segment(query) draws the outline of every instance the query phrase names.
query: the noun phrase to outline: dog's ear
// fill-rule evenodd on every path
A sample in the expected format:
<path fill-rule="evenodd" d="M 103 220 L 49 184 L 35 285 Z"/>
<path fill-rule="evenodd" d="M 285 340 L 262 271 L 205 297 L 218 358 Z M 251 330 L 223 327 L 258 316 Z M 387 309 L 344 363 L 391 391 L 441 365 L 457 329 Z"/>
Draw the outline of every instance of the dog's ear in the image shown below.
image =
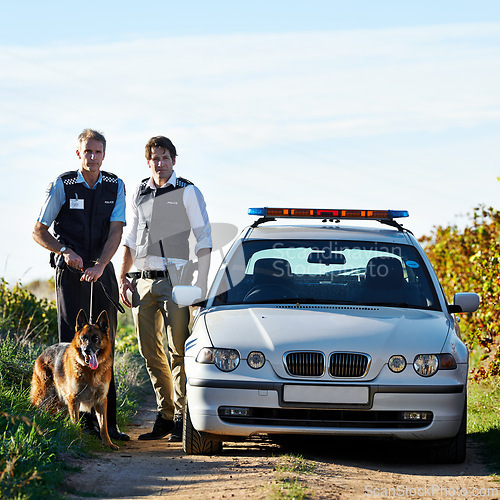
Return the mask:
<path fill-rule="evenodd" d="M 76 319 L 76 331 L 78 331 L 83 328 L 84 325 L 88 324 L 88 319 L 84 310 L 80 309 Z"/>
<path fill-rule="evenodd" d="M 97 320 L 97 325 L 101 331 L 107 334 L 109 329 L 109 321 L 107 313 L 104 309 L 100 314 Z"/>

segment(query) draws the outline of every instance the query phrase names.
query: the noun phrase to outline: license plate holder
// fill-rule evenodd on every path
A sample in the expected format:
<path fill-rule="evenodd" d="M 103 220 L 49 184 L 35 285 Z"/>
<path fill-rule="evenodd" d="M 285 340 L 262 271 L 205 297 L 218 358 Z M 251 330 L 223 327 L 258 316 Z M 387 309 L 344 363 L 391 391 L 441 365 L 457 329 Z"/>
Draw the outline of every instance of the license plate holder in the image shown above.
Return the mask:
<path fill-rule="evenodd" d="M 332 386 L 285 384 L 283 387 L 283 402 L 288 403 L 307 403 L 330 404 L 359 404 L 366 405 L 369 401 L 369 388 L 366 386 Z"/>

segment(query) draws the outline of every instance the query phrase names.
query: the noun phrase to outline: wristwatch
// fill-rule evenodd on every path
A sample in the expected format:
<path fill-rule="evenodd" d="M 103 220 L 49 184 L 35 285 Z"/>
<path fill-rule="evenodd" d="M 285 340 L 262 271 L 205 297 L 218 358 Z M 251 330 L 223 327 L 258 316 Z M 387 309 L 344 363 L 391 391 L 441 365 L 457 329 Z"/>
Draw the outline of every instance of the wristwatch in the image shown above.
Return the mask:
<path fill-rule="evenodd" d="M 67 247 L 65 246 L 64 246 L 60 249 L 59 254 L 61 255 L 66 251 Z"/>

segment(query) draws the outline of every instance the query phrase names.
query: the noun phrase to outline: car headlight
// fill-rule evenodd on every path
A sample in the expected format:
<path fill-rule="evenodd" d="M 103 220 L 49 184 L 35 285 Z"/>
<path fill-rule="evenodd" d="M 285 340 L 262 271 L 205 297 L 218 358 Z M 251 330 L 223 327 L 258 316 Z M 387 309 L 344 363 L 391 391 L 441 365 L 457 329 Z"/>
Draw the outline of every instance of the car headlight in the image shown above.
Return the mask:
<path fill-rule="evenodd" d="M 439 370 L 453 370 L 457 368 L 457 364 L 452 354 L 446 353 L 441 354 L 421 354 L 416 356 L 413 364 L 416 372 L 420 375 L 425 377 L 429 377 L 435 374 Z"/>
<path fill-rule="evenodd" d="M 390 370 L 396 373 L 398 373 L 402 372 L 405 368 L 407 363 L 406 364 L 406 359 L 401 355 L 394 355 L 389 359 L 388 364 Z"/>
<path fill-rule="evenodd" d="M 240 355 L 238 351 L 234 349 L 216 348 L 202 348 L 198 354 L 196 360 L 197 362 L 205 364 L 213 364 L 222 371 L 227 372 L 232 371 L 238 367 L 240 360 Z"/>
<path fill-rule="evenodd" d="M 415 357 L 413 365 L 416 372 L 420 375 L 424 377 L 429 377 L 433 375 L 437 372 L 439 365 L 439 360 L 437 355 L 433 354 L 420 354 Z"/>
<path fill-rule="evenodd" d="M 258 369 L 265 365 L 265 358 L 264 354 L 258 351 L 253 351 L 248 354 L 247 358 L 247 362 L 250 367 L 254 369 Z"/>

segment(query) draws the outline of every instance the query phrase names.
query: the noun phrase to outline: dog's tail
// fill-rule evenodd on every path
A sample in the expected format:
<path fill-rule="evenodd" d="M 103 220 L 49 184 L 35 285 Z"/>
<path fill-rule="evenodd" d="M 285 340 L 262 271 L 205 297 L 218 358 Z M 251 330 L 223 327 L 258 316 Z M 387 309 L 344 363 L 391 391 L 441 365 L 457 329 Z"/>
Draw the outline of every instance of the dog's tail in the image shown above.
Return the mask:
<path fill-rule="evenodd" d="M 43 361 L 42 357 L 39 357 L 36 361 L 34 367 L 31 385 L 30 400 L 34 406 L 47 408 L 52 406 L 56 397 L 54 386 L 52 369 Z"/>

